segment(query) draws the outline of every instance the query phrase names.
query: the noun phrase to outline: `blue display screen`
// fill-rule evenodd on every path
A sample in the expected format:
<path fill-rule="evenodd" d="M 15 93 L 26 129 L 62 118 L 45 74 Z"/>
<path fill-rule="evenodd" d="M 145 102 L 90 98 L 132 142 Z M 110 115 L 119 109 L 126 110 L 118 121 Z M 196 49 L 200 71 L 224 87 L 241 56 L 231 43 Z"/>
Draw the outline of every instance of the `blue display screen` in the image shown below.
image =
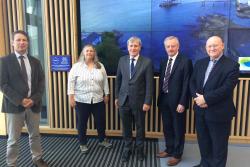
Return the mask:
<path fill-rule="evenodd" d="M 167 56 L 163 43 L 165 37 L 172 35 L 178 37 L 180 41 L 180 52 L 185 56 L 189 57 L 194 63 L 199 59 L 207 56 L 205 49 L 205 45 L 206 41 L 210 36 L 217 35 L 223 38 L 225 45 L 225 54 L 238 62 L 238 57 L 249 57 L 250 53 L 249 45 L 250 41 L 250 5 L 247 0 L 243 0 L 236 4 L 236 0 L 144 0 L 107 0 L 103 1 L 97 0 L 80 0 L 80 34 L 81 48 L 86 44 L 90 43 L 95 45 L 98 53 L 99 58 L 104 65 L 109 74 L 115 74 L 118 61 L 120 57 L 127 54 L 127 41 L 129 37 L 134 36 L 140 37 L 142 41 L 142 46 L 141 55 L 148 57 L 153 61 L 155 72 L 158 72 L 161 59 Z M 237 40 L 232 43 L 230 40 L 237 39 L 239 35 L 242 36 L 240 46 L 245 46 L 238 48 Z"/>

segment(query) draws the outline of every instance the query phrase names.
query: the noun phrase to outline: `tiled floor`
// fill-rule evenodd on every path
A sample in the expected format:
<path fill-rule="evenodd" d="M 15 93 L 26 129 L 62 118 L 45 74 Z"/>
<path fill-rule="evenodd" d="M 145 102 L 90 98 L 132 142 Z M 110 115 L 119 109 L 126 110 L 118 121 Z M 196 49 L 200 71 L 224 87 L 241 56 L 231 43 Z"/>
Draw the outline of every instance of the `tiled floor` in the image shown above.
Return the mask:
<path fill-rule="evenodd" d="M 250 165 L 250 143 L 248 146 L 247 144 L 243 145 L 231 144 L 230 146 L 229 144 L 228 158 L 227 163 L 227 167 L 249 167 Z M 186 142 L 183 155 L 182 160 L 176 167 L 191 167 L 198 164 L 200 160 L 199 148 L 196 142 Z M 167 158 L 161 158 L 160 163 L 161 163 L 161 167 L 166 167 L 167 165 Z M 163 150 L 165 148 L 164 145 L 164 140 L 159 139 L 159 150 Z"/>

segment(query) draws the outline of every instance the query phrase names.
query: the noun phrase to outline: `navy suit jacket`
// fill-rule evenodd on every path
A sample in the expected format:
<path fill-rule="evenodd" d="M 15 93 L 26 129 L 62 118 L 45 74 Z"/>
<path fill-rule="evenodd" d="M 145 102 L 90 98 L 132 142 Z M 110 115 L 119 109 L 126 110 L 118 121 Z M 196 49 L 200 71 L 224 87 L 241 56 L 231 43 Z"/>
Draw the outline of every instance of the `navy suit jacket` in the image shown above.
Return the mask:
<path fill-rule="evenodd" d="M 204 95 L 204 98 L 208 106 L 207 108 L 201 108 L 194 103 L 194 109 L 197 117 L 204 114 L 207 120 L 216 121 L 230 121 L 235 114 L 236 114 L 236 110 L 233 101 L 233 91 L 235 87 L 238 82 L 239 70 L 239 64 L 236 62 L 223 55 L 216 64 L 211 72 L 205 85 L 203 86 L 206 70 L 210 60 L 210 58 L 208 57 L 197 61 L 194 67 L 194 71 L 191 77 L 190 82 L 190 90 L 192 95 L 195 99 L 197 93 Z"/>
<path fill-rule="evenodd" d="M 190 93 L 189 95 L 189 81 L 192 71 L 192 61 L 187 58 L 179 54 L 178 54 L 175 61 L 171 71 L 171 74 L 168 83 L 168 94 L 170 98 L 168 98 L 168 103 L 172 105 L 170 105 L 172 111 L 176 111 L 176 108 L 178 104 L 182 104 L 186 109 L 188 106 Z M 167 58 L 166 58 L 161 61 L 160 68 L 159 90 L 158 105 L 159 107 L 162 106 L 166 105 L 163 98 L 162 97 L 164 93 L 162 89 L 165 75 L 166 68 L 168 60 Z"/>
<path fill-rule="evenodd" d="M 115 91 L 115 95 L 116 99 L 118 99 L 119 106 L 122 106 L 125 102 L 127 97 L 129 96 L 131 106 L 136 109 L 141 110 L 143 106 L 143 104 L 146 104 L 151 105 L 153 92 L 153 68 L 152 63 L 150 59 L 142 56 L 139 56 L 133 73 L 131 79 L 130 76 L 130 61 L 129 56 L 124 56 L 120 58 L 118 65 L 116 77 Z"/>
<path fill-rule="evenodd" d="M 2 112 L 11 113 L 16 113 L 24 111 L 25 109 L 22 105 L 22 100 L 27 97 L 28 88 L 26 83 L 22 76 L 21 72 L 21 68 L 17 59 L 16 55 L 13 52 L 11 55 L 5 56 L 0 59 L 0 90 L 2 91 L 3 95 L 3 99 Z M 39 60 L 29 55 L 28 54 L 28 58 L 31 66 L 31 95 L 29 98 L 33 99 L 34 104 L 31 108 L 33 112 L 39 112 L 41 111 L 42 101 L 42 96 L 44 89 L 45 84 L 44 81 L 44 73 L 43 71 Z"/>

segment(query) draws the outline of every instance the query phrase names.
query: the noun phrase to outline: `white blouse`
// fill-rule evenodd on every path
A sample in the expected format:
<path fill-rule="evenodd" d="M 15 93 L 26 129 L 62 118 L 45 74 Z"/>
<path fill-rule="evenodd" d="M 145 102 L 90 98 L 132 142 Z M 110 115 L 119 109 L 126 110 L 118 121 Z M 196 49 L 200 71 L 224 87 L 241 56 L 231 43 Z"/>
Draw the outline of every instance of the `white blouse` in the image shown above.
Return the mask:
<path fill-rule="evenodd" d="M 103 99 L 104 94 L 107 95 L 109 94 L 109 89 L 106 71 L 103 65 L 100 62 L 101 68 L 99 69 L 94 68 L 90 70 L 87 65 L 83 62 L 79 62 L 75 64 L 74 64 L 69 73 L 68 80 L 68 95 L 70 95 L 74 94 L 75 96 L 75 101 L 83 103 L 88 103 L 88 104 L 101 102 Z"/>

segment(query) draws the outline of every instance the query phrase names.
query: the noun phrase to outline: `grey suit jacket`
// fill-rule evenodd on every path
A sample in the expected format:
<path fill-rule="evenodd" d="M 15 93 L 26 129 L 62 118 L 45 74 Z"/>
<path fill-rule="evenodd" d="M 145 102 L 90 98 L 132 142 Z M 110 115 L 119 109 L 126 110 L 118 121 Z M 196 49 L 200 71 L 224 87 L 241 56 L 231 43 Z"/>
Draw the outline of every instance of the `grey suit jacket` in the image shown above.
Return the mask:
<path fill-rule="evenodd" d="M 0 89 L 4 95 L 3 98 L 2 112 L 9 113 L 16 113 L 24 111 L 25 109 L 21 104 L 23 99 L 26 98 L 28 89 L 27 85 L 24 80 L 21 73 L 21 69 L 18 61 L 15 54 L 11 53 L 10 55 L 0 58 Z M 31 66 L 31 94 L 30 98 L 33 100 L 34 104 L 31 108 L 33 112 L 39 112 L 41 111 L 42 101 L 41 102 L 43 92 L 44 90 L 45 83 L 44 82 L 44 73 L 43 71 L 39 60 L 29 55 L 28 54 L 28 58 Z"/>
<path fill-rule="evenodd" d="M 131 107 L 141 110 L 143 106 L 143 104 L 147 104 L 150 105 L 152 101 L 153 87 L 153 68 L 151 60 L 142 56 L 139 56 L 134 71 L 130 79 L 130 63 L 129 56 L 124 56 L 120 58 L 116 75 L 115 94 L 116 99 L 118 99 L 119 106 L 123 106 L 125 102 L 127 97 L 129 97 Z"/>

